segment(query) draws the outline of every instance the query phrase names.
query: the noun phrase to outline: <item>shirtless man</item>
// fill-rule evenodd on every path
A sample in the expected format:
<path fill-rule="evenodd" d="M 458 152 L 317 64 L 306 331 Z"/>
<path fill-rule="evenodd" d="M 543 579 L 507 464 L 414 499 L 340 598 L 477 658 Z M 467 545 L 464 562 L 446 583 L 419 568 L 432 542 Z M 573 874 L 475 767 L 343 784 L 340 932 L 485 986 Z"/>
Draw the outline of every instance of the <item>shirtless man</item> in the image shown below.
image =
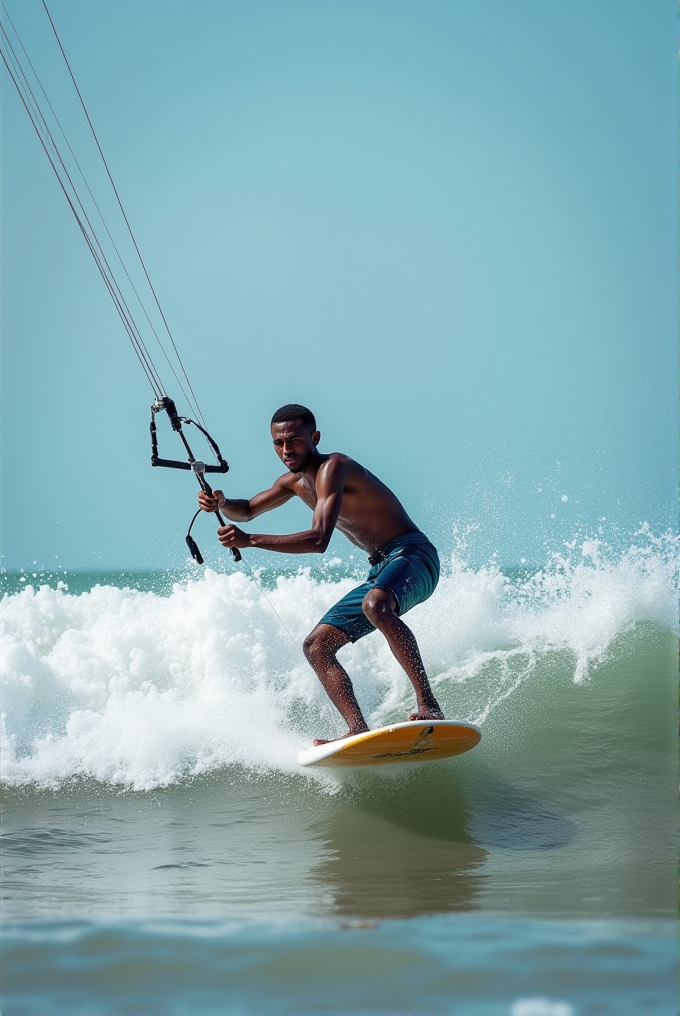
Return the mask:
<path fill-rule="evenodd" d="M 248 500 L 228 499 L 217 489 L 211 497 L 201 491 L 198 504 L 209 513 L 218 509 L 233 522 L 247 522 L 297 496 L 314 512 L 310 530 L 282 536 L 246 533 L 233 524 L 218 528 L 218 540 L 226 548 L 256 548 L 285 553 L 325 553 L 335 527 L 369 556 L 370 571 L 365 582 L 343 598 L 325 614 L 304 642 L 304 653 L 336 708 L 349 726 L 345 737 L 368 730 L 349 677 L 335 656 L 341 647 L 377 629 L 384 635 L 391 650 L 415 688 L 417 707 L 410 720 L 444 719 L 443 714 L 429 684 L 415 637 L 399 616 L 431 595 L 439 579 L 439 561 L 436 549 L 411 520 L 393 492 L 363 466 L 342 453 L 321 454 L 317 448 L 320 438 L 312 412 L 296 403 L 281 408 L 272 417 L 271 428 L 274 449 L 288 470 L 272 487 Z M 315 739 L 314 744 L 327 743 L 322 739 Z"/>

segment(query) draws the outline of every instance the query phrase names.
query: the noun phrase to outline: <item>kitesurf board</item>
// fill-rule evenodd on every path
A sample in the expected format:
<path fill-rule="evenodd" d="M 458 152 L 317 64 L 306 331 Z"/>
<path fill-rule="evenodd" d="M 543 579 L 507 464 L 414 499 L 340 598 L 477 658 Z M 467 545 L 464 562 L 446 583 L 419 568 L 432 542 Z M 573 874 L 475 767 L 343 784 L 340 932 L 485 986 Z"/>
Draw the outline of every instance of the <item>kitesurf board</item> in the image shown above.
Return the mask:
<path fill-rule="evenodd" d="M 447 758 L 464 753 L 477 745 L 481 738 L 481 730 L 474 724 L 461 721 L 435 720 L 424 721 L 420 720 L 398 723 L 305 749 L 298 755 L 298 763 L 303 766 L 344 767 L 422 761 Z"/>

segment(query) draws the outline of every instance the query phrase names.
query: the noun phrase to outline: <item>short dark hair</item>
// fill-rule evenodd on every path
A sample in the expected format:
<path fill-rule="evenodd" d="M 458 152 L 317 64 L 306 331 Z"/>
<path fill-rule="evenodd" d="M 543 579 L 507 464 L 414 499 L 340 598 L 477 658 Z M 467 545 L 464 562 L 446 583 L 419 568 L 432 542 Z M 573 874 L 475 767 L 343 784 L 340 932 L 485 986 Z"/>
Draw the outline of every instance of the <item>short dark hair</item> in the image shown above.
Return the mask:
<path fill-rule="evenodd" d="M 314 415 L 309 409 L 299 404 L 287 404 L 276 411 L 273 415 L 270 424 L 291 422 L 299 419 L 304 425 L 314 431 L 317 429 Z"/>

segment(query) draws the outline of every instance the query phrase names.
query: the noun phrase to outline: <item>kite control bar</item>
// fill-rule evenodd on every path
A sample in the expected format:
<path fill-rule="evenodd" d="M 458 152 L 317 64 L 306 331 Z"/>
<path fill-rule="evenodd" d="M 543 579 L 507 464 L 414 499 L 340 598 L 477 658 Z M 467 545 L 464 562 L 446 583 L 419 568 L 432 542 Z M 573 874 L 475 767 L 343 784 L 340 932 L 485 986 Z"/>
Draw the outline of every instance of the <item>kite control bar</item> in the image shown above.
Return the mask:
<path fill-rule="evenodd" d="M 195 421 L 178 415 L 174 401 L 166 396 L 156 399 L 151 408 L 152 417 L 150 426 L 152 450 L 151 462 L 153 466 L 159 466 L 191 470 L 195 459 L 182 429 L 182 423 L 196 426 L 204 435 L 218 460 L 219 465 L 204 465 L 204 472 L 217 472 L 226 473 L 229 468 L 228 464 L 224 459 L 216 443 L 206 430 Z M 183 461 L 158 458 L 158 445 L 155 418 L 156 413 L 163 410 L 167 411 L 173 430 L 177 432 L 182 440 L 188 454 L 188 461 Z"/>
<path fill-rule="evenodd" d="M 178 415 L 174 401 L 166 396 L 156 399 L 151 407 L 151 422 L 150 426 L 152 451 L 151 458 L 151 466 L 168 467 L 193 471 L 201 488 L 207 495 L 212 496 L 213 492 L 205 477 L 205 473 L 226 473 L 229 468 L 216 443 L 207 431 L 195 421 Z M 155 418 L 157 413 L 163 410 L 167 412 L 172 427 L 180 436 L 188 455 L 187 461 L 164 459 L 158 456 L 158 442 Z M 195 458 L 183 431 L 182 424 L 193 425 L 204 435 L 217 459 L 219 465 L 208 465 Z M 204 560 L 196 543 L 190 533 L 193 525 L 202 508 L 193 517 L 186 536 L 186 541 L 192 556 L 199 564 L 203 564 Z M 232 548 L 231 552 L 235 562 L 241 561 L 241 552 L 236 548 Z M 215 514 L 221 527 L 225 522 L 220 512 L 216 509 Z"/>

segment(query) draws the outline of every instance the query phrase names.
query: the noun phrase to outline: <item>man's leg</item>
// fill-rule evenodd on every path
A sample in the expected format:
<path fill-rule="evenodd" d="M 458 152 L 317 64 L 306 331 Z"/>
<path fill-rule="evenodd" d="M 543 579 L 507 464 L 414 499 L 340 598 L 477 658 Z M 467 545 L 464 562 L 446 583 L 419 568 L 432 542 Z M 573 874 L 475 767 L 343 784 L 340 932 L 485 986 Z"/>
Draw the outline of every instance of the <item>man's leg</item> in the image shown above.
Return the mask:
<path fill-rule="evenodd" d="M 337 661 L 336 654 L 341 647 L 352 640 L 345 632 L 331 624 L 320 623 L 305 639 L 303 647 L 306 658 L 315 671 L 330 699 L 348 724 L 348 736 L 369 730 L 355 696 L 352 684 L 345 670 Z M 314 739 L 314 745 L 326 743 L 325 739 Z"/>
<path fill-rule="evenodd" d="M 412 632 L 396 614 L 396 599 L 391 591 L 380 588 L 375 588 L 367 593 L 363 601 L 363 611 L 370 622 L 384 635 L 393 654 L 409 678 L 416 692 L 417 710 L 408 718 L 412 720 L 423 719 L 443 719 L 444 715 L 431 689 L 416 640 Z"/>

